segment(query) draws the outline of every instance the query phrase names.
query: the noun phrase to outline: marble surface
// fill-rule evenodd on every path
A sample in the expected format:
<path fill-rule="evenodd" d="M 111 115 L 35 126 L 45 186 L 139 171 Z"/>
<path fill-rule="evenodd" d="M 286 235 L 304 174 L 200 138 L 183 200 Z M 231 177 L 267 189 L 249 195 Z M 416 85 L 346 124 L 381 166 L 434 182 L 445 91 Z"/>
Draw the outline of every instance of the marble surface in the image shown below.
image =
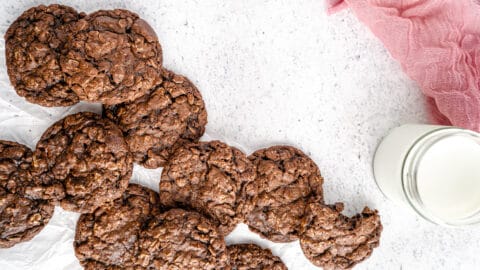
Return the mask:
<path fill-rule="evenodd" d="M 476 269 L 480 264 L 480 232 L 479 228 L 451 229 L 439 227 L 424 221 L 408 210 L 397 206 L 385 198 L 375 185 L 371 170 L 372 156 L 379 141 L 391 128 L 404 123 L 427 122 L 423 99 L 417 86 L 403 74 L 399 65 L 392 60 L 380 42 L 347 11 L 328 17 L 322 0 L 253 0 L 233 1 L 209 0 L 77 1 L 59 1 L 88 13 L 97 9 L 127 8 L 138 13 L 152 25 L 159 37 L 164 50 L 164 63 L 167 68 L 187 76 L 197 85 L 204 97 L 209 115 L 206 138 L 219 138 L 241 146 L 247 153 L 261 147 L 279 143 L 291 144 L 301 148 L 317 162 L 325 179 L 325 195 L 327 203 L 345 202 L 347 214 L 351 215 L 368 206 L 379 210 L 384 224 L 381 246 L 374 251 L 371 258 L 359 265 L 357 269 Z M 32 241 L 7 250 L 0 250 L 0 269 L 81 269 L 73 255 L 72 240 L 77 215 L 57 208 L 53 221 Z M 0 58 L 0 138 L 20 141 L 33 147 L 44 129 L 66 114 L 81 110 L 99 110 L 98 104 L 80 104 L 72 108 L 46 109 L 26 102 L 15 94 L 5 73 L 5 61 L 3 51 Z M 317 269 L 304 258 L 298 243 L 276 244 L 263 240 L 241 225 L 227 239 L 228 243 L 248 242 L 252 241 L 272 249 L 274 253 L 282 258 L 290 269 Z M 2 35 L 10 24 L 23 10 L 41 3 L 53 3 L 53 1 L 16 1 L 0 1 L 0 30 Z M 156 189 L 160 170 L 148 171 L 137 168 L 133 181 L 141 182 Z M 4 45 L 3 39 L 0 43 L 1 50 Z"/>

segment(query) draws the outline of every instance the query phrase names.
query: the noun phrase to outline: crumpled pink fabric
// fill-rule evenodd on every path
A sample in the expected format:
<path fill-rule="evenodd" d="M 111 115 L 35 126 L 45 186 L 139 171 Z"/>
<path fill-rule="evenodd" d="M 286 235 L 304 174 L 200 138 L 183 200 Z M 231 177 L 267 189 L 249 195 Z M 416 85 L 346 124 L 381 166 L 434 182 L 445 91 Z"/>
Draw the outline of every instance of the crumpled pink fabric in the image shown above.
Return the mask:
<path fill-rule="evenodd" d="M 331 5 L 330 14 L 348 6 L 354 13 L 383 43 L 393 57 L 400 62 L 404 71 L 419 84 L 424 94 L 428 97 L 427 101 L 434 120 L 438 123 L 452 125 L 470 129 L 480 132 L 480 5 L 474 0 L 340 0 L 328 0 Z"/>

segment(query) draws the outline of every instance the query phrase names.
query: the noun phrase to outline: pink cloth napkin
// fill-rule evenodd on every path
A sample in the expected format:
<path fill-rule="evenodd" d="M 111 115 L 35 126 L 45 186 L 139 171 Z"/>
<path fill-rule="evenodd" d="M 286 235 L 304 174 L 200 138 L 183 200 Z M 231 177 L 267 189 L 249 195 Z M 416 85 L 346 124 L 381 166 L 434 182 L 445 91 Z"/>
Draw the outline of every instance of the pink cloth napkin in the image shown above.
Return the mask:
<path fill-rule="evenodd" d="M 328 12 L 332 13 L 348 6 L 354 13 L 384 44 L 393 57 L 400 62 L 404 71 L 414 80 L 418 83 L 423 92 L 428 98 L 428 104 L 434 120 L 438 123 L 458 126 L 474 130 L 480 131 L 480 5 L 474 0 L 340 0 L 328 0 L 331 6 Z"/>

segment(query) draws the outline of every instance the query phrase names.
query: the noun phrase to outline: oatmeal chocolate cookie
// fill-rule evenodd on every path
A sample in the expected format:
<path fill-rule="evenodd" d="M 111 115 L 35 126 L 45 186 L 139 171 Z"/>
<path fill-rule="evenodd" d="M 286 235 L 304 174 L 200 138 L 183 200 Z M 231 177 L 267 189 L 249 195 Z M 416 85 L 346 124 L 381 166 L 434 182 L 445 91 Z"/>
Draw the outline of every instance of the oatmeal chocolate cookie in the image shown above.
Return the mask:
<path fill-rule="evenodd" d="M 340 213 L 343 209 L 343 204 L 338 204 L 335 206 L 329 206 L 313 203 L 308 206 L 308 214 L 304 220 L 304 226 L 305 230 L 300 239 L 300 244 L 303 251 L 306 256 L 312 263 L 325 269 L 349 269 L 366 259 L 370 256 L 374 248 L 379 247 L 379 240 L 382 228 L 378 212 L 365 208 L 362 213 L 350 218 L 346 217 Z"/>
<path fill-rule="evenodd" d="M 154 218 L 147 227 L 141 234 L 140 241 L 140 247 L 139 264 L 148 269 L 156 269 L 160 270 L 165 269 L 230 269 L 229 265 L 229 261 L 223 236 L 219 233 L 216 226 L 209 220 L 200 214 L 196 212 L 179 209 L 172 209 Z"/>
<path fill-rule="evenodd" d="M 61 59 L 62 70 L 66 73 L 66 80 L 68 84 L 81 100 L 112 105 L 127 101 L 132 101 L 142 96 L 161 82 L 162 50 L 154 30 L 136 14 L 126 10 L 116 9 L 114 10 L 101 10 L 93 13 L 79 20 L 73 29 L 73 37 L 67 47 L 68 52 Z"/>
<path fill-rule="evenodd" d="M 106 106 L 104 111 L 106 116 L 117 124 L 122 129 L 135 161 L 147 168 L 157 168 L 165 165 L 176 145 L 196 141 L 203 135 L 207 121 L 207 114 L 201 94 L 191 82 L 186 78 L 164 69 L 163 74 L 163 83 L 147 94 L 133 101 L 111 106 Z"/>
<path fill-rule="evenodd" d="M 192 208 L 206 215 L 219 224 L 219 230 L 221 234 L 225 235 L 232 231 L 236 225 L 240 221 L 238 213 L 240 203 L 244 200 L 242 196 L 245 185 L 253 180 L 255 175 L 252 164 L 242 152 L 219 141 L 187 143 L 176 150 L 163 170 L 159 187 L 161 204 L 168 208 L 174 208 L 178 206 Z"/>
<path fill-rule="evenodd" d="M 323 202 L 322 186 L 323 182 L 319 169 L 313 161 L 301 151 L 293 147 L 287 146 L 274 146 L 269 148 L 258 150 L 249 157 L 256 169 L 256 179 L 245 187 L 246 199 L 242 211 L 245 221 L 251 230 L 274 242 L 288 242 L 298 239 L 301 222 L 299 221 L 304 217 L 306 207 L 309 202 Z"/>
<path fill-rule="evenodd" d="M 0 248 L 8 248 L 18 243 L 30 240 L 43 229 L 43 228 L 49 221 L 54 211 L 54 207 L 45 201 L 32 199 L 24 195 L 23 188 L 31 182 L 32 178 L 29 172 L 32 160 L 32 151 L 25 146 L 14 142 L 0 140 Z"/>
<path fill-rule="evenodd" d="M 264 249 L 254 244 L 235 244 L 237 245 L 227 246 L 227 250 L 230 258 L 230 262 L 233 270 L 250 270 L 254 269 L 259 270 L 287 270 L 287 268 L 284 264 L 279 257 L 273 255 L 269 249 Z"/>
<path fill-rule="evenodd" d="M 6 61 L 9 78 L 18 95 L 25 97 L 27 101 L 44 106 L 69 106 L 78 102 L 78 97 L 71 89 L 65 81 L 65 75 L 60 66 L 60 57 L 64 51 L 64 46 L 73 24 L 85 15 L 77 13 L 73 8 L 55 4 L 47 6 L 42 5 L 28 9 L 14 21 L 5 34 L 6 50 Z"/>
<path fill-rule="evenodd" d="M 26 193 L 33 197 L 59 201 L 61 206 L 67 210 L 85 213 L 89 213 L 93 211 L 99 206 L 107 202 L 112 201 L 120 197 L 127 187 L 133 168 L 132 158 L 120 129 L 110 121 L 90 112 L 83 112 L 70 115 L 58 121 L 45 131 L 37 145 L 33 158 L 33 172 L 34 185 L 27 188 Z"/>
<path fill-rule="evenodd" d="M 116 267 L 123 268 L 136 266 L 136 257 L 138 254 L 138 240 L 140 232 L 151 218 L 159 214 L 159 207 L 158 194 L 150 189 L 134 184 L 130 184 L 124 194 L 119 198 L 98 208 L 92 213 L 81 215 L 77 224 L 74 246 L 76 255 L 82 265 L 87 269 L 98 269 L 100 265 L 102 269 L 109 267 Z"/>

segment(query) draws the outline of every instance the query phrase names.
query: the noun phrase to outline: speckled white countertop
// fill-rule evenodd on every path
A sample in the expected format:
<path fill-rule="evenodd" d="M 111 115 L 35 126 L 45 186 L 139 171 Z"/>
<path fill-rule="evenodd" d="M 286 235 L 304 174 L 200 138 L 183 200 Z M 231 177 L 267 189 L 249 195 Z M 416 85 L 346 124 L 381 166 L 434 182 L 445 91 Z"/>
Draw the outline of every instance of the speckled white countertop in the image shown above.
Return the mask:
<path fill-rule="evenodd" d="M 384 226 L 380 247 L 375 250 L 371 258 L 359 265 L 357 269 L 474 269 L 480 267 L 480 228 L 456 229 L 441 228 L 422 220 L 406 209 L 401 208 L 384 198 L 375 185 L 371 170 L 372 157 L 377 143 L 388 130 L 403 123 L 426 122 L 423 100 L 418 88 L 401 70 L 399 65 L 392 60 L 380 42 L 347 10 L 332 16 L 326 16 L 323 0 L 244 0 L 240 1 L 204 0 L 190 1 L 168 0 L 118 1 L 72 1 L 60 1 L 88 13 L 97 9 L 127 8 L 138 13 L 152 25 L 159 37 L 164 50 L 164 63 L 167 68 L 187 76 L 196 84 L 203 94 L 209 114 L 208 133 L 211 137 L 237 143 L 248 151 L 276 143 L 292 144 L 304 150 L 317 162 L 325 179 L 325 195 L 327 203 L 345 202 L 347 214 L 357 213 L 365 206 L 379 209 Z M 53 222 L 30 243 L 19 245 L 8 251 L 0 250 L 0 269 L 80 269 L 78 262 L 60 258 L 74 258 L 71 244 L 76 215 L 57 209 Z M 3 72 L 0 76 L 0 138 L 14 139 L 33 147 L 44 129 L 71 109 L 44 109 L 21 100 L 9 85 L 4 69 L 4 55 L 0 58 Z M 247 232 L 246 226 L 240 226 L 229 239 L 229 243 L 253 241 L 270 248 L 286 262 L 289 269 L 317 269 L 304 258 L 297 243 L 275 245 Z M 53 1 L 5 1 L 0 1 L 0 24 L 2 35 L 10 23 L 24 10 L 32 6 Z M 98 109 L 98 106 L 82 104 L 72 110 Z M 137 171 L 135 177 L 141 181 L 142 173 Z"/>

